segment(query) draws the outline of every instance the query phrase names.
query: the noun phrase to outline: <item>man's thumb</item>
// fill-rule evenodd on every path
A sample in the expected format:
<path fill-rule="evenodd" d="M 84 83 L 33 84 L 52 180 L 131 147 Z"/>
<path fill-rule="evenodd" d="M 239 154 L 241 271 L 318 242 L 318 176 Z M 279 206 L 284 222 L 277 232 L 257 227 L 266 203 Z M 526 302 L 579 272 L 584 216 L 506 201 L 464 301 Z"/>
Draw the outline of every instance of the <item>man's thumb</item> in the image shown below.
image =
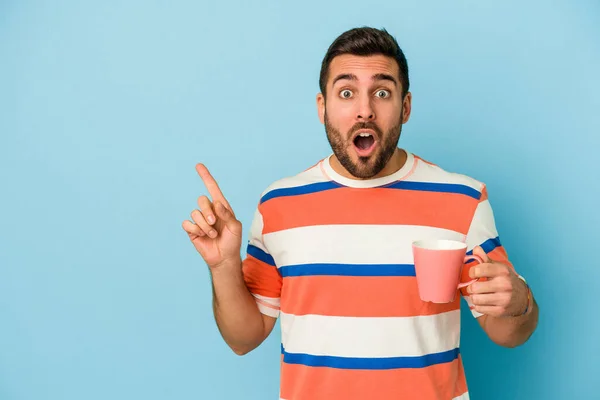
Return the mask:
<path fill-rule="evenodd" d="M 488 263 L 492 262 L 485 251 L 480 247 L 482 246 L 476 246 L 473 250 L 473 255 L 480 257 L 483 261 L 484 263 Z"/>

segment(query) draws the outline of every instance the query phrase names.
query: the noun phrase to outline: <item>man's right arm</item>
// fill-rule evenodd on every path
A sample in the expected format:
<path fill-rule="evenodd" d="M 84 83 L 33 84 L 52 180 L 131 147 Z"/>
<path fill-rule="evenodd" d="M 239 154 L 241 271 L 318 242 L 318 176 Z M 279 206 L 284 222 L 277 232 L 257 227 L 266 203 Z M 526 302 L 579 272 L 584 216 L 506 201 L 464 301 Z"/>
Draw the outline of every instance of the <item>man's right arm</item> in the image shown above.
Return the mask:
<path fill-rule="evenodd" d="M 256 211 L 251 230 L 249 249 L 251 254 L 242 262 L 240 257 L 242 226 L 212 175 L 203 164 L 197 164 L 196 169 L 213 200 L 201 195 L 197 201 L 199 209 L 193 210 L 191 214 L 192 221 L 186 220 L 182 225 L 193 245 L 203 258 L 209 268 L 212 280 L 213 296 L 213 309 L 218 328 L 226 342 L 237 355 L 246 354 L 262 343 L 272 330 L 279 312 L 279 294 L 281 286 L 281 277 L 271 256 L 267 254 L 261 240 L 263 223 L 260 212 Z"/>
<path fill-rule="evenodd" d="M 237 355 L 244 355 L 258 347 L 270 334 L 276 322 L 276 318 L 262 314 L 259 310 L 255 299 L 245 284 L 242 272 L 242 262 L 240 260 L 211 270 L 213 293 L 213 310 L 218 328 L 224 340 Z"/>

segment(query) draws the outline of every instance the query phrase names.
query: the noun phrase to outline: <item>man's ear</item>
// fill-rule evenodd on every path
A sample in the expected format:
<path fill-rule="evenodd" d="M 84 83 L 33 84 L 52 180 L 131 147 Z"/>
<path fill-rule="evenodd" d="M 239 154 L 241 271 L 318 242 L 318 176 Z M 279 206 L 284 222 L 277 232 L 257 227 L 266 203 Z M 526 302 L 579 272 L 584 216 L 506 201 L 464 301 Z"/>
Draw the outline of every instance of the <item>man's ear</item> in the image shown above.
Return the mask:
<path fill-rule="evenodd" d="M 411 92 L 408 92 L 404 97 L 403 101 L 403 105 L 402 112 L 403 112 L 402 119 L 402 124 L 404 124 L 408 122 L 411 113 L 412 101 L 412 96 Z"/>
<path fill-rule="evenodd" d="M 320 120 L 322 124 L 324 124 L 325 112 L 325 98 L 323 94 L 322 93 L 318 93 L 316 98 L 318 114 Z"/>

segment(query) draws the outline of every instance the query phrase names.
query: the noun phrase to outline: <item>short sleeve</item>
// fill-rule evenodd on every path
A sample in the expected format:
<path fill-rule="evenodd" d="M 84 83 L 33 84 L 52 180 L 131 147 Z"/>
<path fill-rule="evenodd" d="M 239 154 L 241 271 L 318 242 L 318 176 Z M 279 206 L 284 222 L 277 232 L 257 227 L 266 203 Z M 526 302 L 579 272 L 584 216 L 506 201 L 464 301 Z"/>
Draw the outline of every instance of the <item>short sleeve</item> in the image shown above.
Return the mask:
<path fill-rule="evenodd" d="M 473 250 L 476 246 L 480 246 L 493 261 L 504 263 L 514 269 L 514 267 L 508 258 L 507 252 L 502 244 L 495 224 L 495 220 L 492 208 L 489 200 L 486 186 L 483 185 L 480 198 L 472 219 L 470 227 L 466 237 L 467 251 L 467 255 L 472 255 Z M 474 310 L 466 288 L 461 288 L 461 294 L 466 301 L 474 317 L 478 317 L 482 315 Z M 478 264 L 475 262 L 469 262 L 463 270 L 461 279 L 462 283 L 470 280 L 469 273 L 470 268 Z"/>
<path fill-rule="evenodd" d="M 274 259 L 270 254 L 263 241 L 263 217 L 258 209 L 256 209 L 250 230 L 246 254 L 242 264 L 243 274 L 245 283 L 251 293 L 255 298 L 260 312 L 266 315 L 276 318 L 279 316 L 282 278 L 276 266 Z"/>

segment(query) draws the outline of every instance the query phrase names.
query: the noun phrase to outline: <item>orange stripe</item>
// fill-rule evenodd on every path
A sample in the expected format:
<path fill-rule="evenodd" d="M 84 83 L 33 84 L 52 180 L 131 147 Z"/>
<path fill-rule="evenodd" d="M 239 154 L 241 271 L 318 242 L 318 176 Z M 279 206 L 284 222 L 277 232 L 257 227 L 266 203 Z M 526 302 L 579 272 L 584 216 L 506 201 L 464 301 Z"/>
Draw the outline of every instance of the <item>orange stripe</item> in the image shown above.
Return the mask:
<path fill-rule="evenodd" d="M 421 301 L 418 292 L 416 277 L 366 277 L 344 276 L 301 276 L 284 278 L 281 296 L 281 310 L 286 313 L 297 315 L 315 314 L 319 315 L 365 317 L 396 317 L 432 315 L 459 309 L 460 305 L 460 297 L 458 293 L 453 303 L 443 304 L 437 304 Z"/>
<path fill-rule="evenodd" d="M 242 270 L 245 283 L 251 293 L 273 298 L 280 298 L 282 279 L 276 267 L 263 262 L 250 255 L 248 255 L 243 261 L 242 266 Z"/>
<path fill-rule="evenodd" d="M 348 370 L 323 367 L 309 367 L 301 365 L 282 363 L 281 374 L 281 397 L 286 399 L 301 400 L 326 400 L 405 399 L 433 400 L 454 398 L 466 392 L 467 388 L 462 362 L 459 354 L 459 358 L 449 363 L 433 365 L 425 368 L 415 368 L 384 370 Z"/>
<path fill-rule="evenodd" d="M 339 224 L 400 224 L 438 227 L 466 234 L 479 200 L 461 194 L 378 188 L 368 189 L 338 188 L 315 193 L 274 198 L 262 204 L 260 208 L 264 222 L 263 234 L 304 226 Z"/>
<path fill-rule="evenodd" d="M 507 253 L 504 247 L 503 246 L 499 246 L 495 248 L 489 253 L 488 252 L 488 257 L 494 261 L 497 262 L 503 263 L 509 265 L 514 271 L 514 267 L 513 264 L 509 261 Z"/>

